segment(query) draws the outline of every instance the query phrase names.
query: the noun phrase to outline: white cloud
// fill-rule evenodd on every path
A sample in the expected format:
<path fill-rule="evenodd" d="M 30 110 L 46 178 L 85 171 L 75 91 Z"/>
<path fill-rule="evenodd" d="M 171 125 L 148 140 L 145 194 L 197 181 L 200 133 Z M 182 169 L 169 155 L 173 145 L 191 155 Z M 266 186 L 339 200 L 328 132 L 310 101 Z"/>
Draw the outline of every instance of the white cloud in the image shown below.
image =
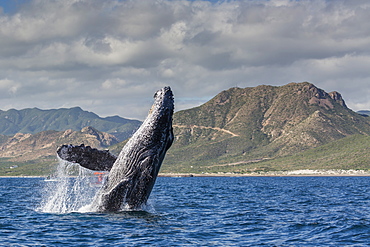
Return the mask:
<path fill-rule="evenodd" d="M 114 79 L 109 79 L 103 82 L 102 85 L 102 89 L 114 90 L 118 88 L 117 87 L 125 86 L 127 83 L 126 81 L 118 78 Z"/>
<path fill-rule="evenodd" d="M 2 79 L 4 80 L 0 80 L 0 90 L 1 94 L 0 95 L 5 98 L 9 98 L 8 97 L 13 95 L 17 93 L 18 89 L 20 88 L 20 84 L 8 79 Z"/>
<path fill-rule="evenodd" d="M 173 88 L 176 99 L 176 109 L 183 109 L 206 101 L 222 90 L 235 86 L 244 87 L 262 84 L 281 85 L 294 81 L 309 81 L 328 91 L 336 90 L 342 93 L 349 106 L 357 110 L 370 105 L 368 81 L 370 77 L 368 66 L 370 58 L 370 19 L 369 12 L 370 4 L 365 1 L 343 1 L 309 0 L 293 1 L 278 0 L 222 1 L 214 3 L 203 1 L 168 0 L 156 1 L 124 1 L 76 0 L 60 1 L 32 0 L 20 7 L 19 11 L 13 14 L 0 13 L 0 88 L 1 92 L 0 109 L 9 107 L 22 108 L 29 107 L 54 108 L 79 105 L 83 108 L 104 116 L 117 114 L 126 117 L 143 119 L 152 100 L 152 96 L 159 87 L 169 85 Z"/>

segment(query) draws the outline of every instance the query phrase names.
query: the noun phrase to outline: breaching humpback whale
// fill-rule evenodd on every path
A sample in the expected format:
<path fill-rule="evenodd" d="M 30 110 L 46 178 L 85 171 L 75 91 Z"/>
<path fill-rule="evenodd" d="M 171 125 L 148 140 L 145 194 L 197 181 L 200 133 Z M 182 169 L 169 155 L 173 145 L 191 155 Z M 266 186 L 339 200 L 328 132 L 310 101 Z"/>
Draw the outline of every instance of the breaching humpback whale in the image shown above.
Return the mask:
<path fill-rule="evenodd" d="M 172 125 L 172 119 L 174 108 L 174 103 L 173 94 L 170 87 L 165 87 L 156 92 L 154 96 L 154 103 L 147 117 L 144 121 L 141 126 L 128 141 L 121 151 L 117 158 L 108 151 L 103 151 L 82 145 L 78 146 L 68 145 L 64 145 L 57 150 L 57 154 L 61 159 L 77 163 L 84 167 L 92 170 L 109 171 L 109 174 L 101 189 L 96 194 L 91 206 L 98 211 L 118 211 L 124 208 L 133 209 L 138 209 L 146 203 L 153 187 L 166 152 L 170 147 L 174 139 Z"/>

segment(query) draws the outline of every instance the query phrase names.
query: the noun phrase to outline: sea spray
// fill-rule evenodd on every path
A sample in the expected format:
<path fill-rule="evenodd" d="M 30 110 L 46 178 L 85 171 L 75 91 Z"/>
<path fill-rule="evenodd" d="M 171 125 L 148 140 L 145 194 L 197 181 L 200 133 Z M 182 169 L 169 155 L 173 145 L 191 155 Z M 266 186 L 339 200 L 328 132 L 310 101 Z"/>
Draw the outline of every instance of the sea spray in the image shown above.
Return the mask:
<path fill-rule="evenodd" d="M 43 199 L 40 206 L 40 211 L 48 213 L 63 213 L 76 212 L 83 208 L 87 208 L 99 188 L 100 183 L 97 183 L 96 176 L 94 176 L 93 171 L 86 169 L 75 163 L 71 163 L 60 159 L 54 176 L 50 180 L 52 181 L 45 182 L 45 186 L 43 195 Z"/>

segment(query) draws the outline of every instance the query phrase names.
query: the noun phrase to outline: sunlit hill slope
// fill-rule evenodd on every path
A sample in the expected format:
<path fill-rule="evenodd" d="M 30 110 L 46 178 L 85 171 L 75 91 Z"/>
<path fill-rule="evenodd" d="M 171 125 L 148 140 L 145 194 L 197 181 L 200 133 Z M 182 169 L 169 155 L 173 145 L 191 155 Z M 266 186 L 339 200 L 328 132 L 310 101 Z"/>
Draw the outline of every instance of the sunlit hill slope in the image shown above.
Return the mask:
<path fill-rule="evenodd" d="M 207 172 L 226 171 L 249 172 L 266 168 L 263 162 L 279 157 L 286 157 L 355 135 L 370 135 L 370 123 L 369 118 L 354 112 L 347 107 L 341 95 L 337 92 L 328 93 L 305 81 L 304 83 L 291 83 L 287 85 L 278 87 L 270 86 L 261 86 L 249 88 L 232 88 L 220 93 L 208 102 L 196 108 L 177 112 L 174 117 L 174 127 L 176 140 L 169 152 L 163 165 L 162 172 Z M 302 168 L 298 159 L 295 167 L 291 165 L 290 169 Z M 306 169 L 315 168 L 316 164 L 306 164 Z M 368 168 L 370 163 L 370 159 L 365 161 Z M 279 169 L 284 169 L 284 165 L 279 164 Z M 274 169 L 273 164 L 266 169 Z M 328 150 L 328 154 L 335 150 Z M 332 167 L 328 165 L 328 170 Z"/>

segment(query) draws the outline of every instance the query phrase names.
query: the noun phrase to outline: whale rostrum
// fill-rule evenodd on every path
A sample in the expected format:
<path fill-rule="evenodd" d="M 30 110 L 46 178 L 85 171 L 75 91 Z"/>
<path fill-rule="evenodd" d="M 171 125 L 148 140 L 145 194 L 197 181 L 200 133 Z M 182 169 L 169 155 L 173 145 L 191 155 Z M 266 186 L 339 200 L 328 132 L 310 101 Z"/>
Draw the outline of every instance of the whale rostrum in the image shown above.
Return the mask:
<path fill-rule="evenodd" d="M 96 194 L 91 206 L 98 211 L 118 211 L 124 208 L 133 209 L 140 209 L 142 205 L 146 204 L 148 198 L 151 192 L 167 150 L 170 148 L 174 139 L 172 124 L 172 119 L 174 108 L 174 103 L 173 94 L 170 87 L 164 87 L 156 92 L 154 96 L 154 103 L 147 117 L 144 121 L 141 126 L 133 135 L 122 149 L 118 157 L 110 154 L 108 150 L 100 150 L 82 145 L 78 146 L 70 145 L 64 145 L 57 150 L 57 154 L 61 159 L 77 163 L 86 168 L 91 170 L 104 171 L 109 171 L 108 177 L 100 190 Z"/>

